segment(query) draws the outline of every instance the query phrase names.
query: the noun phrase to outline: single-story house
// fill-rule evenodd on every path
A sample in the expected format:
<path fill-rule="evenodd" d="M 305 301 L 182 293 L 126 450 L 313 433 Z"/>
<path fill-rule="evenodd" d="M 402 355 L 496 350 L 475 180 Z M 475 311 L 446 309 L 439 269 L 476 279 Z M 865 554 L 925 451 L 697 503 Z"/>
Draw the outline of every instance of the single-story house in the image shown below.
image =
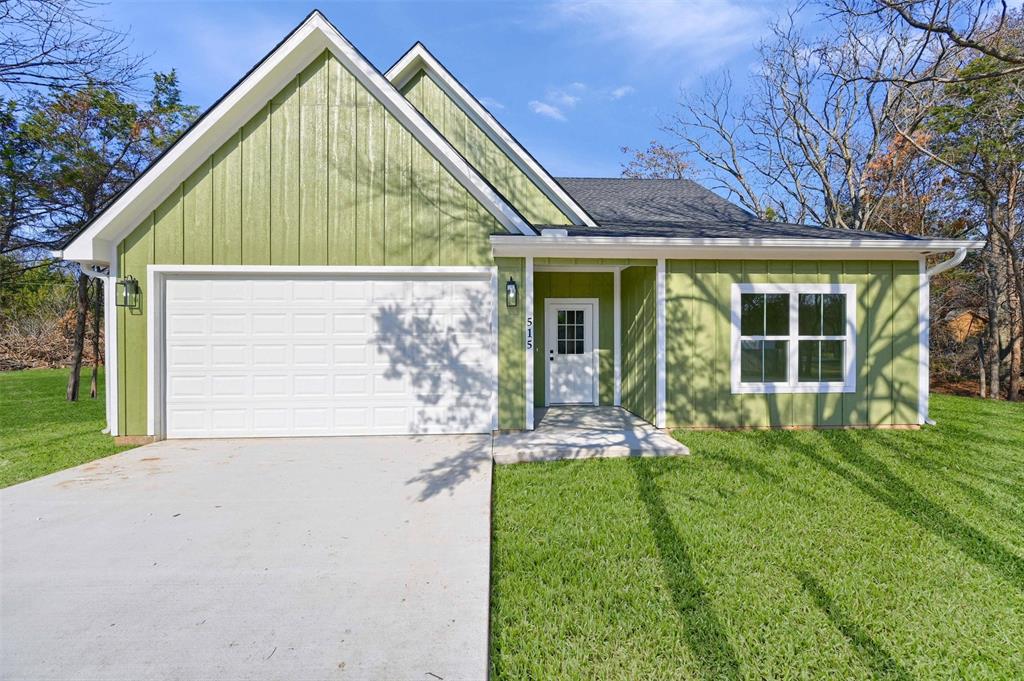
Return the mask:
<path fill-rule="evenodd" d="M 382 74 L 319 13 L 314 11 L 59 253 L 106 285 L 107 412 L 111 434 L 135 440 L 168 438 L 472 432 L 534 428 L 535 409 L 552 404 L 618 405 L 661 428 L 918 426 L 928 419 L 928 280 L 932 271 L 954 265 L 979 244 L 765 222 L 688 180 L 554 178 L 424 46 L 418 43 Z M 950 258 L 928 271 L 925 257 L 943 254 Z"/>

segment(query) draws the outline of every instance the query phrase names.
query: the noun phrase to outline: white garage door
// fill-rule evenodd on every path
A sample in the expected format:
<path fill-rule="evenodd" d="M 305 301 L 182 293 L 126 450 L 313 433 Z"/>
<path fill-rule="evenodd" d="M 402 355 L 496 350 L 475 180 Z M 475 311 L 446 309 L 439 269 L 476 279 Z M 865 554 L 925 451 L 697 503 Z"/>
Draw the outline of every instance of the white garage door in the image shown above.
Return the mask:
<path fill-rule="evenodd" d="M 472 278 L 452 279 L 370 279 L 362 278 L 291 278 L 172 277 L 165 282 L 165 431 L 167 437 L 208 437 L 489 432 L 494 426 L 496 382 L 494 298 L 489 279 Z"/>

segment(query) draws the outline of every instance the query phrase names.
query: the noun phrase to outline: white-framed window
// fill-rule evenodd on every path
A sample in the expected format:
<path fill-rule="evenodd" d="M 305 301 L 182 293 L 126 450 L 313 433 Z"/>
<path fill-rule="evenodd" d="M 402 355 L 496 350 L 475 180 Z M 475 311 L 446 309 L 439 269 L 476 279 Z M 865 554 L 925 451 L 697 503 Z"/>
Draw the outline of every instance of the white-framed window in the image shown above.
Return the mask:
<path fill-rule="evenodd" d="M 732 349 L 731 354 L 731 384 L 733 393 L 853 392 L 856 388 L 856 286 L 852 284 L 733 284 L 731 300 Z"/>

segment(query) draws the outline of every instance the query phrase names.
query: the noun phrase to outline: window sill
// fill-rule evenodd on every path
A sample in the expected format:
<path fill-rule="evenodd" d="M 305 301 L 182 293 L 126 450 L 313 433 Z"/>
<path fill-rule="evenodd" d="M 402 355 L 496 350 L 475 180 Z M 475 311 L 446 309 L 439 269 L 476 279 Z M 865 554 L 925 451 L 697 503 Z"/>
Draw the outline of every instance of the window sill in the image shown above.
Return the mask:
<path fill-rule="evenodd" d="M 732 394 L 819 394 L 842 393 L 852 393 L 856 391 L 856 386 L 839 382 L 837 383 L 804 383 L 800 384 L 780 383 L 744 383 L 732 385 Z"/>

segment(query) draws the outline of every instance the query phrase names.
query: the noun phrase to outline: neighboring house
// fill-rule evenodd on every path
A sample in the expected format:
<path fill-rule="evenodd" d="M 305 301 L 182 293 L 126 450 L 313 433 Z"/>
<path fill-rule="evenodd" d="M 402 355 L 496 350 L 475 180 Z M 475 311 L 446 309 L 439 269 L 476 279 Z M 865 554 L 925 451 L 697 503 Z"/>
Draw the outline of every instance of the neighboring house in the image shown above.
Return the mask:
<path fill-rule="evenodd" d="M 108 418 L 112 434 L 133 438 L 471 432 L 533 428 L 535 408 L 556 403 L 619 405 L 660 427 L 913 426 L 927 420 L 928 275 L 924 257 L 954 251 L 949 267 L 977 244 L 763 222 L 688 180 L 554 179 L 419 43 L 382 75 L 321 15 L 315 11 L 67 246 L 62 255 L 102 279 L 119 304 L 107 306 Z"/>

